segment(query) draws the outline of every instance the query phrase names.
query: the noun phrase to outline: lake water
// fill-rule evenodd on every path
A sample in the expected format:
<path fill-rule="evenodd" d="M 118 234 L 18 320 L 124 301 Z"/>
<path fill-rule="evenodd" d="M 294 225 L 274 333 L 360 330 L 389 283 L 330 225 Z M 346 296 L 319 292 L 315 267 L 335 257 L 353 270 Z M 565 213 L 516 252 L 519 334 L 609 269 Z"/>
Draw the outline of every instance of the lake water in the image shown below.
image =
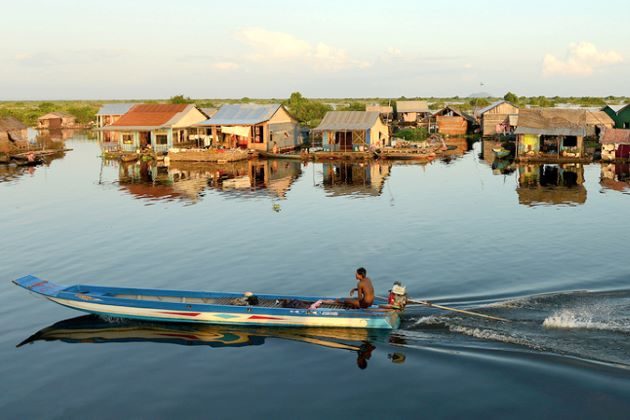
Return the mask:
<path fill-rule="evenodd" d="M 407 418 L 412 417 L 627 418 L 630 407 L 630 222 L 630 171 L 627 165 L 513 165 L 490 161 L 481 144 L 460 143 L 449 158 L 424 165 L 378 163 L 370 165 L 330 164 L 265 161 L 223 165 L 163 165 L 102 162 L 97 143 L 78 133 L 65 144 L 73 150 L 48 165 L 25 170 L 0 166 L 0 204 L 2 244 L 0 255 L 0 412 L 2 418 L 309 418 L 330 417 Z M 501 323 L 448 313 L 409 308 L 398 331 L 386 332 L 226 328 L 122 322 L 86 316 L 33 296 L 9 281 L 29 273 L 60 283 L 344 296 L 354 285 L 354 269 L 365 265 L 378 293 L 385 294 L 395 280 L 406 283 L 410 296 L 507 318 L 513 322 Z"/>

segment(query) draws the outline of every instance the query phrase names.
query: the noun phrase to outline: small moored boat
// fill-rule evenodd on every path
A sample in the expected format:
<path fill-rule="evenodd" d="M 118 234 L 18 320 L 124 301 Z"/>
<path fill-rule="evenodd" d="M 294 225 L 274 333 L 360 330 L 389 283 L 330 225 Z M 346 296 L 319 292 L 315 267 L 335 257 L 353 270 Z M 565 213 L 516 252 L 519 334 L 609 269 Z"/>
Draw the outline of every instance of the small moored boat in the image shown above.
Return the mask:
<path fill-rule="evenodd" d="M 507 149 L 500 147 L 502 148 L 494 148 L 492 149 L 496 157 L 496 158 L 501 159 L 507 157 L 511 154 L 511 151 Z"/>
<path fill-rule="evenodd" d="M 400 325 L 400 310 L 389 307 L 374 306 L 364 309 L 353 309 L 341 303 L 324 303 L 336 299 L 331 297 L 313 297 L 282 295 L 256 295 L 237 293 L 227 293 L 112 287 L 83 285 L 63 286 L 29 275 L 13 281 L 19 286 L 39 294 L 56 303 L 77 310 L 103 316 L 158 321 L 203 323 L 207 324 L 300 327 L 324 327 L 394 329 Z"/>

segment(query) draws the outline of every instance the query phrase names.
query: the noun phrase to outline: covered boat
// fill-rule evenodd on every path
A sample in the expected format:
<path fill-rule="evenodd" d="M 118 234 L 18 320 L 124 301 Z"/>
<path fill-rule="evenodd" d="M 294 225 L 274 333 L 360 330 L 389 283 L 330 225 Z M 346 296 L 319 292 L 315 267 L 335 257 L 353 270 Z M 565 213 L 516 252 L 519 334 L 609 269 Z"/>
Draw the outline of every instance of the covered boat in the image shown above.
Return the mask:
<path fill-rule="evenodd" d="M 19 286 L 44 296 L 55 303 L 85 312 L 103 316 L 158 321 L 203 323 L 207 324 L 300 327 L 322 327 L 396 329 L 400 323 L 400 311 L 394 308 L 374 306 L 364 309 L 353 309 L 341 303 L 325 303 L 325 301 L 335 301 L 333 297 L 313 297 L 282 295 L 251 295 L 239 293 L 223 293 L 173 290 L 110 287 L 83 285 L 63 286 L 29 275 L 13 281 Z"/>

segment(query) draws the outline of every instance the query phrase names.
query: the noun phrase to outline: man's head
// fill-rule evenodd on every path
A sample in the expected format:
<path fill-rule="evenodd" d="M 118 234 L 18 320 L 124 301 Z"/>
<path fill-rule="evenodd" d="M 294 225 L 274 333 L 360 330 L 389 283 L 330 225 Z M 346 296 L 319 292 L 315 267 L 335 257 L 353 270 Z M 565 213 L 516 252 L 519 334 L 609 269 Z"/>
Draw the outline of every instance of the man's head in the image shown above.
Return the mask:
<path fill-rule="evenodd" d="M 365 268 L 361 267 L 356 270 L 356 275 L 354 276 L 358 279 L 356 280 L 360 280 L 366 277 L 367 272 Z"/>

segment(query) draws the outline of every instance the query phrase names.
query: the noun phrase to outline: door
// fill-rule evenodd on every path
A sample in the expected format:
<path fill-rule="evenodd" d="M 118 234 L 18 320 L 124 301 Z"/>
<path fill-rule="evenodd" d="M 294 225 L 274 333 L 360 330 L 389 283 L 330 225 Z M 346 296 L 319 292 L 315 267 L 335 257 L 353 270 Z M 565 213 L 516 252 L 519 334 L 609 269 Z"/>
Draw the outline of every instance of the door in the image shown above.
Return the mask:
<path fill-rule="evenodd" d="M 630 145 L 626 144 L 623 144 L 619 145 L 616 151 L 616 156 L 614 156 L 618 159 L 629 159 L 630 157 Z"/>
<path fill-rule="evenodd" d="M 352 132 L 336 132 L 336 142 L 338 145 L 340 151 L 352 151 Z"/>

